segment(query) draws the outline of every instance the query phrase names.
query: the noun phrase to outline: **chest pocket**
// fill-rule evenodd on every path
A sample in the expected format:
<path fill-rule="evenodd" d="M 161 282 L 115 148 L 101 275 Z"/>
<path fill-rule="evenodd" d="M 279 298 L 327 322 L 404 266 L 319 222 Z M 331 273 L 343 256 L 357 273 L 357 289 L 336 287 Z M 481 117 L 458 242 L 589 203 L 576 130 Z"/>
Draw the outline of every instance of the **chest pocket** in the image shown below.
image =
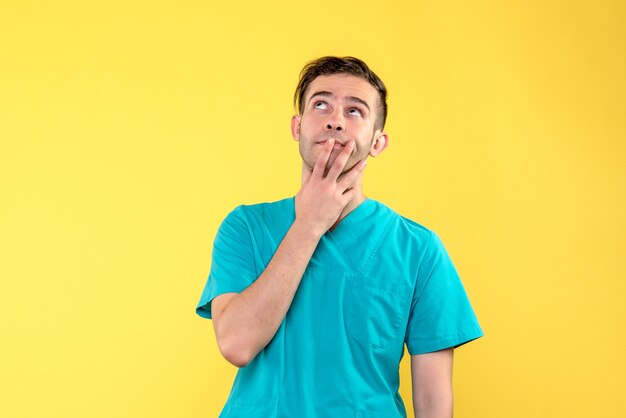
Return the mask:
<path fill-rule="evenodd" d="M 361 343 L 384 348 L 391 343 L 402 342 L 405 332 L 406 315 L 409 305 L 410 289 L 407 284 L 384 277 L 361 277 L 352 277 L 348 282 L 348 287 L 344 304 L 348 332 L 353 339 Z"/>

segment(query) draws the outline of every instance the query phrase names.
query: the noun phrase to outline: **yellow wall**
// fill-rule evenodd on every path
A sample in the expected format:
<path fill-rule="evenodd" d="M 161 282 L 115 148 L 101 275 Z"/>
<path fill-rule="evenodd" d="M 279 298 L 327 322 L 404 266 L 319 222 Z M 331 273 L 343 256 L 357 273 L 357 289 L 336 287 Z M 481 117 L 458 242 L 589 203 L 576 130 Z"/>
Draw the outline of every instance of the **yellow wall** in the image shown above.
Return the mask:
<path fill-rule="evenodd" d="M 194 309 L 209 270 L 212 239 L 223 216 L 236 205 L 277 199 L 295 194 L 299 185 L 299 157 L 289 133 L 291 97 L 302 64 L 325 53 L 363 57 L 383 77 L 390 91 L 390 148 L 366 168 L 366 193 L 439 233 L 457 266 L 487 336 L 458 350 L 455 359 L 456 417 L 626 417 L 625 308 L 626 274 L 626 9 L 624 1 L 425 1 L 257 2 L 143 1 L 0 1 L 0 417 L 216 417 L 226 398 L 235 370 L 218 354 L 210 322 L 195 316 Z M 402 393 L 410 409 L 409 362 L 402 362 Z"/>

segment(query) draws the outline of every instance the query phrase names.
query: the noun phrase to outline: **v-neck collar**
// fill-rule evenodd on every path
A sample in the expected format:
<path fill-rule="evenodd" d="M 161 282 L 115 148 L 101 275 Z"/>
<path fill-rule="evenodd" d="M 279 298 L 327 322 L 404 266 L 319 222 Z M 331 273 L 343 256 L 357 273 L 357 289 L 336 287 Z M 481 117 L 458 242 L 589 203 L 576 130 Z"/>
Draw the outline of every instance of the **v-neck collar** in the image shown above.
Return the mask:
<path fill-rule="evenodd" d="M 342 231 L 346 229 L 350 229 L 351 226 L 355 225 L 364 220 L 370 215 L 372 214 L 375 208 L 375 202 L 368 198 L 364 198 L 366 199 L 362 202 L 344 217 L 336 226 L 333 231 L 329 230 L 325 233 L 332 236 L 336 236 L 342 233 Z"/>
<path fill-rule="evenodd" d="M 361 273 L 367 270 L 373 254 L 378 247 L 390 220 L 390 212 L 386 210 L 376 201 L 366 198 L 341 221 L 333 231 L 328 231 L 323 235 L 316 251 L 318 257 L 313 258 L 323 261 L 324 268 L 339 271 L 343 269 L 356 273 Z"/>
<path fill-rule="evenodd" d="M 333 231 L 328 230 L 324 235 L 331 235 L 336 236 L 344 229 L 348 229 L 353 225 L 357 224 L 369 217 L 375 212 L 376 206 L 376 201 L 366 197 L 364 201 L 362 202 L 343 218 L 337 225 Z M 295 220 L 295 196 L 292 196 L 291 199 L 294 217 Z"/>

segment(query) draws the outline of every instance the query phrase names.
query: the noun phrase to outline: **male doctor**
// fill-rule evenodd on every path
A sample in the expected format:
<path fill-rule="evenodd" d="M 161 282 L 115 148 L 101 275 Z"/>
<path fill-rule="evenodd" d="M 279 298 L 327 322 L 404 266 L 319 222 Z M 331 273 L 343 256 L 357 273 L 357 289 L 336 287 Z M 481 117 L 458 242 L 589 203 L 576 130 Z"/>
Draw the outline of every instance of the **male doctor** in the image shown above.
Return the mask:
<path fill-rule="evenodd" d="M 214 242 L 211 271 L 197 308 L 197 314 L 211 319 L 221 354 L 239 370 L 220 418 L 310 418 L 406 418 L 406 410 L 399 392 L 399 365 L 406 345 L 411 357 L 414 416 L 422 418 L 451 418 L 453 413 L 452 369 L 454 348 L 483 335 L 456 270 L 437 234 L 362 193 L 363 175 L 368 157 L 378 157 L 390 143 L 384 129 L 387 112 L 385 84 L 363 61 L 352 57 L 322 57 L 305 65 L 293 98 L 298 112 L 291 120 L 292 137 L 298 142 L 302 165 L 302 186 L 296 195 L 276 202 L 237 206 L 222 222 Z"/>

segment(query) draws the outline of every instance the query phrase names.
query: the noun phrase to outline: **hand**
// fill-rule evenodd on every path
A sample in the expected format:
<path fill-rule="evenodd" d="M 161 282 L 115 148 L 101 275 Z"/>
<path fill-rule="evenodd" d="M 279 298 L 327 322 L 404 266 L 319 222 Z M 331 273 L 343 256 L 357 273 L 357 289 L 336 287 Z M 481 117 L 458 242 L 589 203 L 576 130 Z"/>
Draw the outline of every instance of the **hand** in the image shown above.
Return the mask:
<path fill-rule="evenodd" d="M 356 191 L 352 188 L 359 175 L 363 170 L 366 164 L 365 160 L 360 161 L 348 172 L 341 174 L 354 148 L 354 141 L 347 142 L 324 177 L 324 175 L 334 144 L 334 139 L 332 138 L 325 143 L 322 151 L 317 160 L 313 170 L 306 173 L 302 187 L 295 197 L 296 221 L 307 227 L 315 234 L 320 237 L 336 222 L 342 211 L 350 201 L 356 197 Z"/>

